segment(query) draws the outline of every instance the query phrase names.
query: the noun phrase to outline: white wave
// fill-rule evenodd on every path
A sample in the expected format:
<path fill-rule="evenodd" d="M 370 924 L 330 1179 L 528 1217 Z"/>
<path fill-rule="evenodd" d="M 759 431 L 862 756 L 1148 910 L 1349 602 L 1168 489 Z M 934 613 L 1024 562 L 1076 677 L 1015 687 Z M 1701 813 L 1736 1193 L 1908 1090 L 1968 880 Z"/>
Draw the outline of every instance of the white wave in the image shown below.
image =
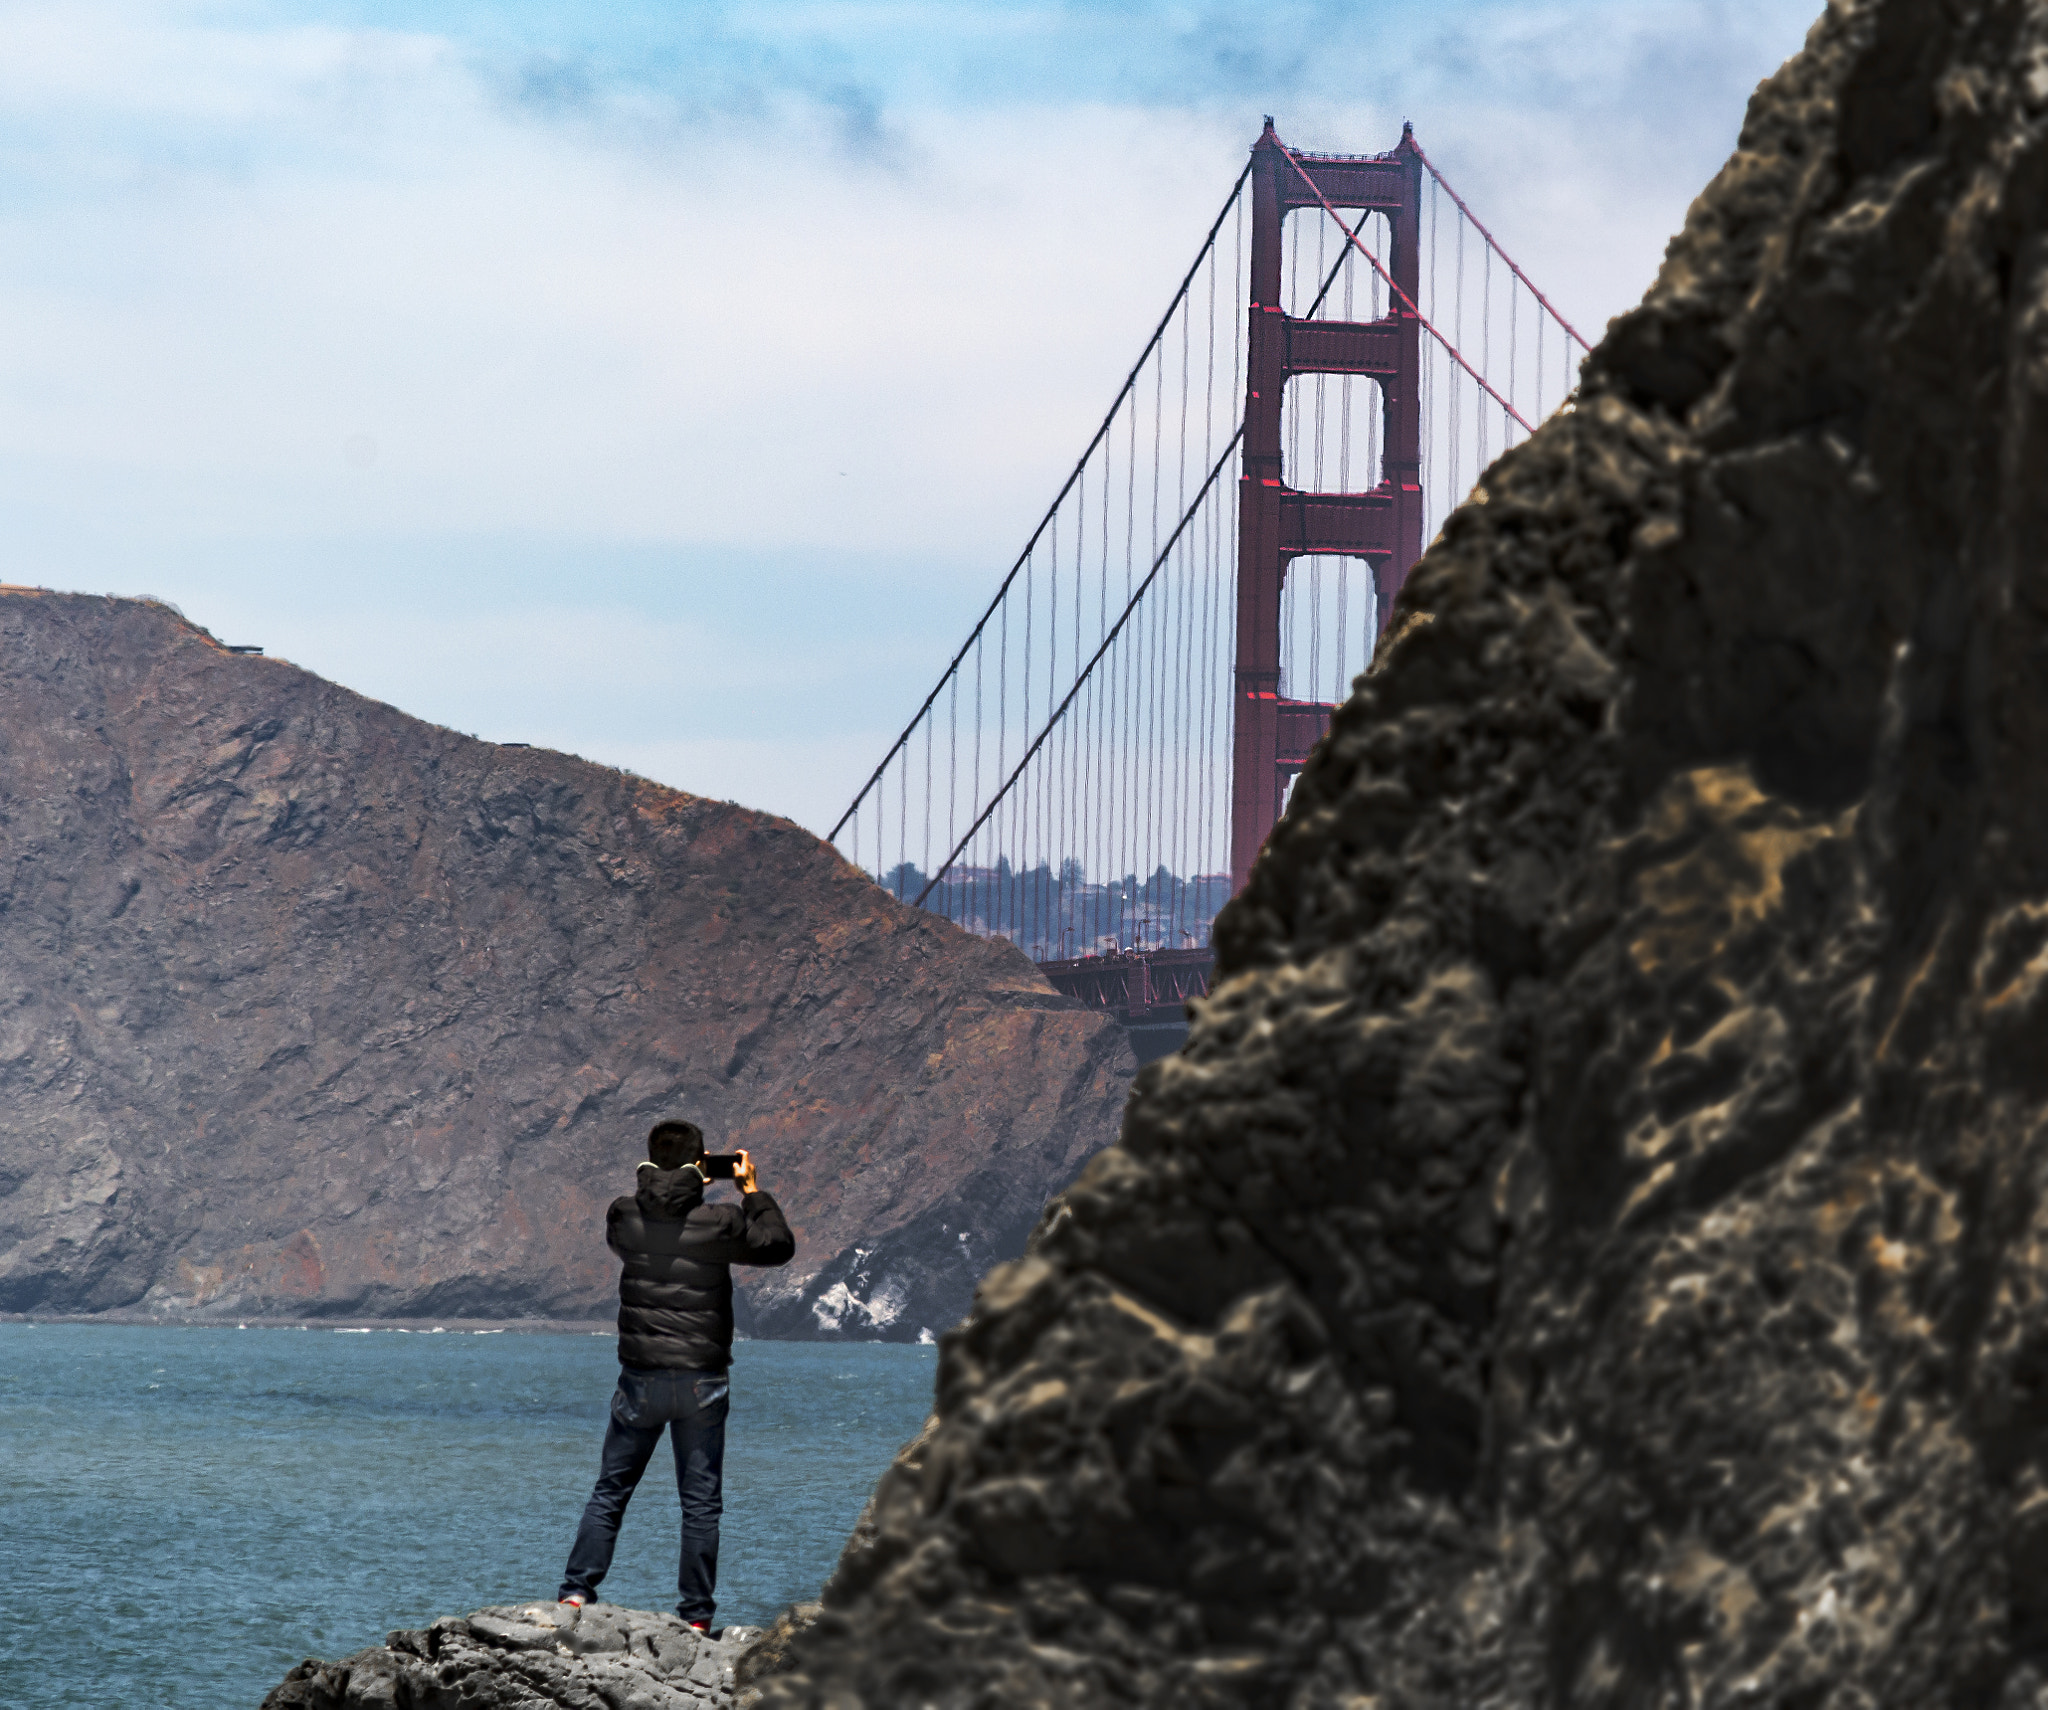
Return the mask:
<path fill-rule="evenodd" d="M 906 1303 L 907 1290 L 900 1280 L 891 1275 L 864 1300 L 844 1280 L 821 1292 L 810 1306 L 815 1320 L 822 1330 L 833 1332 L 863 1328 L 884 1329 L 900 1317 Z"/>

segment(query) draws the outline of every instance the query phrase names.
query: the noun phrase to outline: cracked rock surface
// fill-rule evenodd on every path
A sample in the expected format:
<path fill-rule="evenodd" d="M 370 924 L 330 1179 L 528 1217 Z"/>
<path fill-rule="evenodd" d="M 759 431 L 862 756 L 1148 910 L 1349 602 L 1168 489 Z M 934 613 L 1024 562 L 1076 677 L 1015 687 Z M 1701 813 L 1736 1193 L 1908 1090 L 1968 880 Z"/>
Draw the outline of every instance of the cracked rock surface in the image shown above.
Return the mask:
<path fill-rule="evenodd" d="M 605 1205 L 627 1191 L 651 1121 L 680 1110 L 700 1120 L 716 1147 L 751 1147 L 800 1239 L 792 1266 L 740 1276 L 740 1327 L 757 1335 L 915 1338 L 957 1320 L 987 1264 L 1018 1251 L 1048 1198 L 1112 1137 L 1135 1065 L 1121 1029 L 1054 993 L 1023 954 L 898 904 L 825 844 L 784 819 L 685 794 L 559 753 L 483 742 L 409 717 L 275 659 L 235 655 L 161 604 L 0 588 L 0 1292 L 0 1311 L 218 1317 L 603 1318 L 616 1311 L 616 1265 L 603 1243 Z"/>
<path fill-rule="evenodd" d="M 935 1420 L 889 1471 L 808 1627 L 790 1635 L 758 1687 L 771 1710 L 1256 1705 L 1282 1710 L 2048 1707 L 2048 4 L 2032 0 L 1839 0 L 1751 104 L 1735 155 L 1697 201 L 1652 290 L 1587 359 L 1576 403 L 1490 469 L 1408 581 L 1394 629 L 1310 765 L 1221 935 L 1222 977 L 1181 1055 L 1143 1071 L 1123 1128 L 943 1345 Z"/>
<path fill-rule="evenodd" d="M 266 1696 L 261 1710 L 730 1710 L 734 1703 L 734 1662 L 760 1634 L 758 1629 L 731 1626 L 709 1637 L 698 1634 L 674 1616 L 594 1604 L 578 1610 L 548 1602 L 495 1607 L 389 1635 L 386 1643 L 333 1663 L 303 1662 Z"/>

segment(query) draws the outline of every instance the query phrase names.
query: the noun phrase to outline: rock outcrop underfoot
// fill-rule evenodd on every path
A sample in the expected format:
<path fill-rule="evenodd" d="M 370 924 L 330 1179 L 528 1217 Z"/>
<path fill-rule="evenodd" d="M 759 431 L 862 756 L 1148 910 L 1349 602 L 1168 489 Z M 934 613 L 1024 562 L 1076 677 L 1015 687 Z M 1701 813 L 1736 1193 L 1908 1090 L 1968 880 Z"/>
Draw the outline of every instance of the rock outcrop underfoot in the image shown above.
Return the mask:
<path fill-rule="evenodd" d="M 760 1635 L 758 1628 L 730 1627 L 705 1637 L 675 1617 L 599 1604 L 580 1609 L 546 1602 L 485 1608 L 466 1617 L 441 1619 L 424 1630 L 396 1630 L 384 1643 L 330 1664 L 308 1659 L 265 1697 L 261 1710 L 731 1710 L 735 1702 L 734 1663 Z"/>
<path fill-rule="evenodd" d="M 1307 770 L 1245 893 L 1220 922 L 1220 980 L 1179 1056 L 1144 1070 L 1123 1129 L 943 1344 L 935 1422 L 888 1474 L 810 1624 L 759 1683 L 771 1710 L 1272 1706 L 1276 1710 L 2048 1707 L 2048 7 L 2039 0 L 1838 0 L 1751 104 L 1735 155 L 1696 203 L 1651 292 L 1590 355 L 1574 403 L 1491 468 L 1410 578 L 1392 632 Z"/>
<path fill-rule="evenodd" d="M 669 1113 L 695 1116 L 719 1147 L 749 1146 L 800 1235 L 792 1267 L 742 1277 L 740 1323 L 757 1335 L 916 1338 L 954 1322 L 992 1259 L 1017 1252 L 1048 1198 L 1112 1137 L 1136 1065 L 1116 1024 L 1056 994 L 1022 954 L 900 905 L 823 843 L 791 823 L 544 750 L 494 745 L 429 725 L 274 659 L 236 654 L 159 603 L 0 589 L 0 1311 L 208 1317 L 594 1318 L 616 1309 L 603 1207 L 631 1185 L 647 1127 Z"/>

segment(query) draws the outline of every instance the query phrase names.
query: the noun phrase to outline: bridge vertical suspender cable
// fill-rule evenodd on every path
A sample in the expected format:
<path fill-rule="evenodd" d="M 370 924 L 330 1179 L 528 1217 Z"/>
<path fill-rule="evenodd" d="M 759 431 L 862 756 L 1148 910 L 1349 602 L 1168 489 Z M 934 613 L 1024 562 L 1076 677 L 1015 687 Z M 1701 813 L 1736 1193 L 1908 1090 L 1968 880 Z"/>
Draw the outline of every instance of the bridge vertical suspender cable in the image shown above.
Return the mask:
<path fill-rule="evenodd" d="M 1004 793 L 1015 784 L 1057 725 L 1093 671 L 1120 636 L 1168 560 L 1243 436 L 1241 428 L 1230 440 L 1197 493 L 1197 497 L 1168 538 L 1167 543 L 1072 686 L 1046 720 L 1002 788 Z M 951 853 L 947 865 L 958 859 L 971 839 L 1002 799 L 1000 791 Z M 915 900 L 920 906 L 937 881 L 935 876 Z"/>
<path fill-rule="evenodd" d="M 1090 441 L 980 619 L 925 702 L 883 758 L 863 788 L 827 836 L 827 841 L 835 841 L 869 789 L 878 783 L 886 767 L 909 740 L 919 719 L 928 713 L 946 679 L 957 670 L 969 644 L 995 614 L 1046 529 L 1053 523 L 1065 498 L 1079 480 L 1093 454 L 1106 435 L 1176 313 L 1222 225 L 1235 206 L 1250 172 L 1249 163 L 1239 176 L 1174 297 Z"/>
<path fill-rule="evenodd" d="M 1480 221 L 1418 144 L 1415 151 L 1422 164 L 1433 180 L 1451 198 L 1463 220 L 1469 222 L 1492 251 L 1497 254 L 1545 313 L 1583 350 L 1591 351 L 1586 341 L 1562 315 Z"/>

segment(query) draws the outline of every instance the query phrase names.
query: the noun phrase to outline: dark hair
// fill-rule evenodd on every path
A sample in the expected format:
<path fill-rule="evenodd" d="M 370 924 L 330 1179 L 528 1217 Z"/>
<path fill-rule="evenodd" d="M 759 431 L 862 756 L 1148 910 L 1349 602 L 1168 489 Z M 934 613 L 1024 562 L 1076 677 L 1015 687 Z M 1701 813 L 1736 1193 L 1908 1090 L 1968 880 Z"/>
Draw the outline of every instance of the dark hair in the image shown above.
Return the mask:
<path fill-rule="evenodd" d="M 682 1120 L 666 1120 L 655 1125 L 648 1134 L 647 1153 L 648 1159 L 663 1169 L 675 1169 L 694 1162 L 705 1154 L 703 1132 L 696 1124 Z"/>

